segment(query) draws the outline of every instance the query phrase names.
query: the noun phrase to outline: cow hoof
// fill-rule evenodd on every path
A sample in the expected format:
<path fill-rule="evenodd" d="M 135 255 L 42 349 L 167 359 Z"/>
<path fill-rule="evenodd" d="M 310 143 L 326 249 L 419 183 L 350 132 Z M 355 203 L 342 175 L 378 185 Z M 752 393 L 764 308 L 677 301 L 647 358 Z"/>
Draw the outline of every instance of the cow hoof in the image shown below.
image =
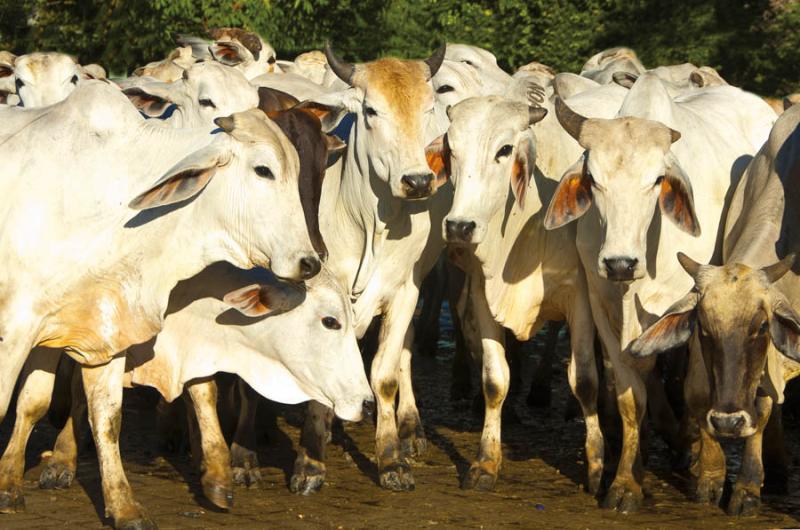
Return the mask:
<path fill-rule="evenodd" d="M 380 485 L 385 489 L 393 491 L 413 491 L 415 488 L 415 483 L 411 469 L 407 464 L 401 463 L 397 463 L 386 467 L 380 472 Z"/>
<path fill-rule="evenodd" d="M 250 488 L 257 488 L 261 484 L 262 478 L 258 467 L 253 468 L 245 467 L 232 467 L 233 479 L 233 484 Z"/>
<path fill-rule="evenodd" d="M 479 464 L 473 464 L 462 479 L 461 484 L 461 489 L 472 489 L 480 491 L 491 491 L 494 489 L 497 479 L 497 475 L 486 469 Z"/>
<path fill-rule="evenodd" d="M 145 516 L 139 518 L 123 520 L 115 522 L 115 527 L 119 530 L 157 530 L 157 526 L 155 522 Z"/>
<path fill-rule="evenodd" d="M 204 496 L 213 504 L 219 508 L 226 510 L 230 510 L 233 506 L 233 499 L 234 497 L 232 489 L 227 485 L 216 483 L 204 483 L 202 485 Z"/>
<path fill-rule="evenodd" d="M 10 490 L 0 491 L 0 513 L 7 513 L 5 514 L 24 512 L 25 510 L 25 506 L 24 495 L 21 487 L 12 487 Z"/>
<path fill-rule="evenodd" d="M 307 496 L 317 492 L 321 489 L 325 481 L 325 471 L 311 470 L 307 468 L 292 475 L 289 487 L 291 492 Z"/>
<path fill-rule="evenodd" d="M 586 490 L 590 495 L 595 495 L 599 492 L 602 479 L 602 467 L 600 467 L 599 470 L 594 471 L 594 472 L 590 470 L 587 474 Z"/>
<path fill-rule="evenodd" d="M 70 487 L 74 479 L 75 474 L 74 470 L 61 463 L 52 463 L 47 465 L 40 475 L 39 482 L 40 489 L 65 489 Z"/>
<path fill-rule="evenodd" d="M 743 488 L 735 488 L 731 496 L 726 512 L 730 516 L 748 516 L 755 515 L 759 512 L 761 501 L 760 496 L 755 495 L 751 492 Z"/>
<path fill-rule="evenodd" d="M 603 508 L 616 510 L 621 513 L 633 513 L 640 510 L 643 500 L 643 495 L 640 489 L 635 490 L 629 489 L 624 486 L 612 484 L 602 504 Z"/>
<path fill-rule="evenodd" d="M 416 435 L 400 440 L 400 450 L 402 458 L 420 458 L 427 452 L 427 441 L 424 435 Z"/>
<path fill-rule="evenodd" d="M 722 497 L 724 486 L 724 478 L 705 478 L 705 477 L 698 480 L 695 490 L 694 499 L 696 502 L 705 504 L 718 505 Z"/>

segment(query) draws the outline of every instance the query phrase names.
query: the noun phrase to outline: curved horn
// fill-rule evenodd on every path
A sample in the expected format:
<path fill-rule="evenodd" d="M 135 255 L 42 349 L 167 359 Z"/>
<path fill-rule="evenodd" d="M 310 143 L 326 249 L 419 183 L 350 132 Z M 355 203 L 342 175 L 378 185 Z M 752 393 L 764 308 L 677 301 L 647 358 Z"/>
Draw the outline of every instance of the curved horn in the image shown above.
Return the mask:
<path fill-rule="evenodd" d="M 583 126 L 587 119 L 573 111 L 562 101 L 560 97 L 555 97 L 555 103 L 556 115 L 560 124 L 574 139 L 578 140 Z"/>
<path fill-rule="evenodd" d="M 682 252 L 677 252 L 677 258 L 679 262 L 682 267 L 693 279 L 696 279 L 702 265 L 691 258 Z"/>
<path fill-rule="evenodd" d="M 214 120 L 214 123 L 224 131 L 227 133 L 231 133 L 235 126 L 234 118 L 230 116 L 225 117 L 219 117 Z"/>
<path fill-rule="evenodd" d="M 444 43 L 428 58 L 425 61 L 429 68 L 430 73 L 428 79 L 432 78 L 438 71 L 442 64 L 445 58 L 446 48 L 446 43 Z"/>
<path fill-rule="evenodd" d="M 528 106 L 529 121 L 529 125 L 532 125 L 542 120 L 548 113 L 547 109 L 541 107 L 535 106 Z"/>
<path fill-rule="evenodd" d="M 355 72 L 355 67 L 353 64 L 342 61 L 336 56 L 329 42 L 325 46 L 324 51 L 326 58 L 331 69 L 340 79 L 349 85 L 351 84 L 353 76 Z"/>
<path fill-rule="evenodd" d="M 783 258 L 782 260 L 774 264 L 765 267 L 761 269 L 765 274 L 770 283 L 774 283 L 786 274 L 792 267 L 795 261 L 796 254 L 792 253 Z"/>

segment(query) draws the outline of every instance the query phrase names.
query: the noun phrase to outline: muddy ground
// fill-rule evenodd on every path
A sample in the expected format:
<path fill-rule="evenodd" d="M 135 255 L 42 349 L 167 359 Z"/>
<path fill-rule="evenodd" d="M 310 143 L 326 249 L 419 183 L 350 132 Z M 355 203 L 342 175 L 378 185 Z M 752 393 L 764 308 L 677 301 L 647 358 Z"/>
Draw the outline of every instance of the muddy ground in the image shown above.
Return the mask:
<path fill-rule="evenodd" d="M 327 483 L 319 494 L 302 498 L 289 492 L 286 485 L 292 467 L 301 419 L 300 407 L 276 406 L 274 420 L 265 413 L 259 451 L 264 481 L 260 488 L 237 488 L 234 509 L 228 513 L 213 509 L 201 498 L 199 480 L 187 453 L 166 451 L 156 428 L 154 404 L 157 399 L 148 389 L 127 390 L 121 448 L 129 479 L 137 499 L 162 528 L 213 528 L 227 526 L 243 528 L 401 528 L 440 527 L 492 528 L 499 527 L 542 528 L 765 528 L 800 527 L 800 419 L 787 417 L 787 436 L 793 456 L 789 496 L 765 496 L 760 516 L 744 518 L 727 517 L 721 509 L 693 504 L 687 499 L 687 478 L 671 471 L 668 450 L 653 436 L 650 441 L 645 506 L 639 514 L 622 515 L 597 508 L 597 500 L 583 491 L 583 423 L 578 419 L 564 420 L 567 390 L 564 369 L 556 370 L 553 406 L 537 411 L 525 405 L 525 391 L 508 400 L 519 418 L 517 423 L 506 422 L 503 430 L 505 461 L 495 492 L 487 493 L 459 490 L 459 479 L 477 450 L 482 422 L 467 399 L 452 403 L 449 396 L 452 349 L 447 341 L 436 358 L 414 358 L 414 371 L 419 405 L 428 438 L 428 454 L 415 464 L 416 491 L 394 494 L 377 487 L 377 471 L 373 459 L 373 426 L 368 423 L 345 425 L 335 433 L 329 452 Z M 56 434 L 45 419 L 33 432 L 29 446 L 25 488 L 27 512 L 0 516 L 0 528 L 23 529 L 63 527 L 94 528 L 105 526 L 97 464 L 92 450 L 83 451 L 75 484 L 69 490 L 47 491 L 38 489 L 41 453 L 49 448 Z M 527 380 L 537 357 L 538 338 L 527 349 L 524 372 Z M 0 428 L 0 446 L 6 446 L 11 417 Z M 559 366 L 565 366 L 566 339 L 561 337 Z"/>

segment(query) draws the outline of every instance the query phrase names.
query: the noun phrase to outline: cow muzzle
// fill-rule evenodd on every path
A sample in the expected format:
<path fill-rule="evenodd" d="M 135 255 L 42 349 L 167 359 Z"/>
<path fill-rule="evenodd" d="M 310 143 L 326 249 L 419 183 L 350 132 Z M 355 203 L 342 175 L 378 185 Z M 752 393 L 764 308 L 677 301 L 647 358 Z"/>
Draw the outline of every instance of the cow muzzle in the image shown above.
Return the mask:
<path fill-rule="evenodd" d="M 447 219 L 445 223 L 445 237 L 448 243 L 463 244 L 468 244 L 472 243 L 473 238 L 475 231 L 476 225 L 475 221 L 451 220 Z"/>
<path fill-rule="evenodd" d="M 301 258 L 299 264 L 300 276 L 302 280 L 307 280 L 317 275 L 321 269 L 321 264 L 319 259 L 314 256 L 306 256 Z"/>
<path fill-rule="evenodd" d="M 637 266 L 639 261 L 637 258 L 625 257 L 611 257 L 602 259 L 602 263 L 606 274 L 606 278 L 612 281 L 631 281 L 636 279 Z"/>
<path fill-rule="evenodd" d="M 712 433 L 718 436 L 735 438 L 749 436 L 753 434 L 755 430 L 751 416 L 747 412 L 740 410 L 730 413 L 712 409 L 707 416 L 707 422 Z"/>
<path fill-rule="evenodd" d="M 401 178 L 402 188 L 406 199 L 420 199 L 429 197 L 433 192 L 433 179 L 434 177 L 432 173 L 419 173 L 415 174 L 406 174 Z"/>

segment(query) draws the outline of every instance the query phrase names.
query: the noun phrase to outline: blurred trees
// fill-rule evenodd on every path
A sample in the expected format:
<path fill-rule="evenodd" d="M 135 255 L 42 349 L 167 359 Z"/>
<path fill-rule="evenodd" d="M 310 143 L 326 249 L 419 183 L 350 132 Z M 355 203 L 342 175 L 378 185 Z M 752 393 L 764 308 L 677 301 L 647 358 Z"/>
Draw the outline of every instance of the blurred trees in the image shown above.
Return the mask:
<path fill-rule="evenodd" d="M 0 0 L 0 48 L 21 52 L 37 49 L 55 49 L 75 54 L 83 62 L 100 62 L 116 75 L 131 71 L 133 67 L 161 57 L 174 46 L 171 36 L 175 33 L 205 34 L 206 29 L 221 26 L 240 26 L 260 32 L 278 51 L 279 57 L 289 58 L 308 49 L 318 48 L 329 38 L 347 59 L 364 60 L 387 54 L 422 58 L 443 41 L 471 43 L 492 50 L 505 68 L 515 68 L 534 59 L 562 70 L 579 70 L 586 58 L 606 47 L 625 44 L 634 48 L 647 66 L 688 61 L 717 68 L 730 82 L 764 94 L 781 94 L 800 89 L 800 0 L 441 0 Z"/>

